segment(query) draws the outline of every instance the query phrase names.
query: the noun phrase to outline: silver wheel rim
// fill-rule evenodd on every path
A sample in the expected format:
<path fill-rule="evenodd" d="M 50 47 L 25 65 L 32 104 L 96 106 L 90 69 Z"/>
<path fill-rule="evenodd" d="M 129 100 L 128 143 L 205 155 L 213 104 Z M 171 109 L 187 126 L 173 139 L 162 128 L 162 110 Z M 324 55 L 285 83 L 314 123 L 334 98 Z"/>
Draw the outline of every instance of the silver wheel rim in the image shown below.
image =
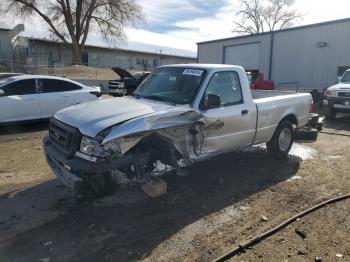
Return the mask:
<path fill-rule="evenodd" d="M 292 137 L 290 129 L 286 128 L 284 128 L 281 132 L 279 136 L 279 146 L 281 151 L 287 151 L 290 145 Z"/>

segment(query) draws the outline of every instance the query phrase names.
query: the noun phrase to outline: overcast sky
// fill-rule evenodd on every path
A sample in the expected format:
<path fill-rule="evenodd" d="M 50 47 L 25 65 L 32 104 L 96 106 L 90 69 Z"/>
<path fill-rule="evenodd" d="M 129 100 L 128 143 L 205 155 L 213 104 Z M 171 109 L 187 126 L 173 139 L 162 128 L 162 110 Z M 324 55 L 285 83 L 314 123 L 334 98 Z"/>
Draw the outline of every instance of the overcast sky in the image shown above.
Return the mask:
<path fill-rule="evenodd" d="M 129 28 L 126 30 L 129 41 L 133 43 L 140 42 L 150 45 L 155 45 L 186 50 L 183 54 L 191 54 L 195 55 L 197 42 L 233 36 L 232 30 L 233 26 L 232 22 L 238 9 L 237 0 L 144 0 L 139 2 L 143 8 L 146 21 L 135 28 Z M 309 24 L 314 23 L 345 18 L 350 17 L 350 0 L 296 0 L 295 8 L 299 9 L 302 13 L 306 14 L 303 21 L 299 25 Z M 38 21 L 31 25 L 30 21 L 25 21 L 30 25 L 25 28 L 30 33 L 43 30 L 43 27 L 38 26 Z M 95 37 L 91 37 L 91 42 L 102 43 Z"/>

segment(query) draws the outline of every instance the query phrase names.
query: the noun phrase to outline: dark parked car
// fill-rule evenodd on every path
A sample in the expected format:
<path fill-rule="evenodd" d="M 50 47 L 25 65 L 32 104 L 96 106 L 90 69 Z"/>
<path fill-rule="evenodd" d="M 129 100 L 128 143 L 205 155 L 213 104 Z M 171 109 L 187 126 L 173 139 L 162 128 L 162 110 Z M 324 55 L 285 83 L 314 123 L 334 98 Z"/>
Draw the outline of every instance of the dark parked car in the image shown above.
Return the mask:
<path fill-rule="evenodd" d="M 139 72 L 132 74 L 126 70 L 123 69 L 118 67 L 113 67 L 112 70 L 119 75 L 120 79 L 118 80 L 110 80 L 109 83 L 109 94 L 113 96 L 119 96 L 128 95 L 132 93 L 138 86 L 138 85 L 142 83 L 145 78 L 150 75 L 150 72 Z"/>

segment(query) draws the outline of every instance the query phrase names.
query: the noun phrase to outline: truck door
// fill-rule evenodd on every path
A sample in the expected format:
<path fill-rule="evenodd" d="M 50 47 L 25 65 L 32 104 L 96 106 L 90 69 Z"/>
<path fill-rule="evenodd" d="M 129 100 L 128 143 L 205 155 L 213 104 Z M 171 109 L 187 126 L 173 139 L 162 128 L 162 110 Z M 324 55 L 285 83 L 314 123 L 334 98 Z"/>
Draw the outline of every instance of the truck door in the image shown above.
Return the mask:
<path fill-rule="evenodd" d="M 244 101 L 238 73 L 234 71 L 215 72 L 209 82 L 202 99 L 200 107 L 206 124 L 203 128 L 203 132 L 204 136 L 202 152 L 203 154 L 223 151 L 252 144 L 255 135 L 256 121 L 256 106 L 250 101 Z"/>

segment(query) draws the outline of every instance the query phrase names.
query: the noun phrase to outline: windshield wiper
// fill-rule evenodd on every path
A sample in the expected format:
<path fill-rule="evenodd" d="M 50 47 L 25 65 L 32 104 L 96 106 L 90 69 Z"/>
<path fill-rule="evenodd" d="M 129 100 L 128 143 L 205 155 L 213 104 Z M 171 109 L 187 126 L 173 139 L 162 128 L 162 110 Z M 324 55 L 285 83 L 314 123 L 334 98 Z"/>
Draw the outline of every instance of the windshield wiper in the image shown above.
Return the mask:
<path fill-rule="evenodd" d="M 154 100 L 157 100 L 169 103 L 175 106 L 176 104 L 176 102 L 169 98 L 160 96 L 153 95 L 150 95 L 146 96 L 139 96 L 142 98 Z"/>

